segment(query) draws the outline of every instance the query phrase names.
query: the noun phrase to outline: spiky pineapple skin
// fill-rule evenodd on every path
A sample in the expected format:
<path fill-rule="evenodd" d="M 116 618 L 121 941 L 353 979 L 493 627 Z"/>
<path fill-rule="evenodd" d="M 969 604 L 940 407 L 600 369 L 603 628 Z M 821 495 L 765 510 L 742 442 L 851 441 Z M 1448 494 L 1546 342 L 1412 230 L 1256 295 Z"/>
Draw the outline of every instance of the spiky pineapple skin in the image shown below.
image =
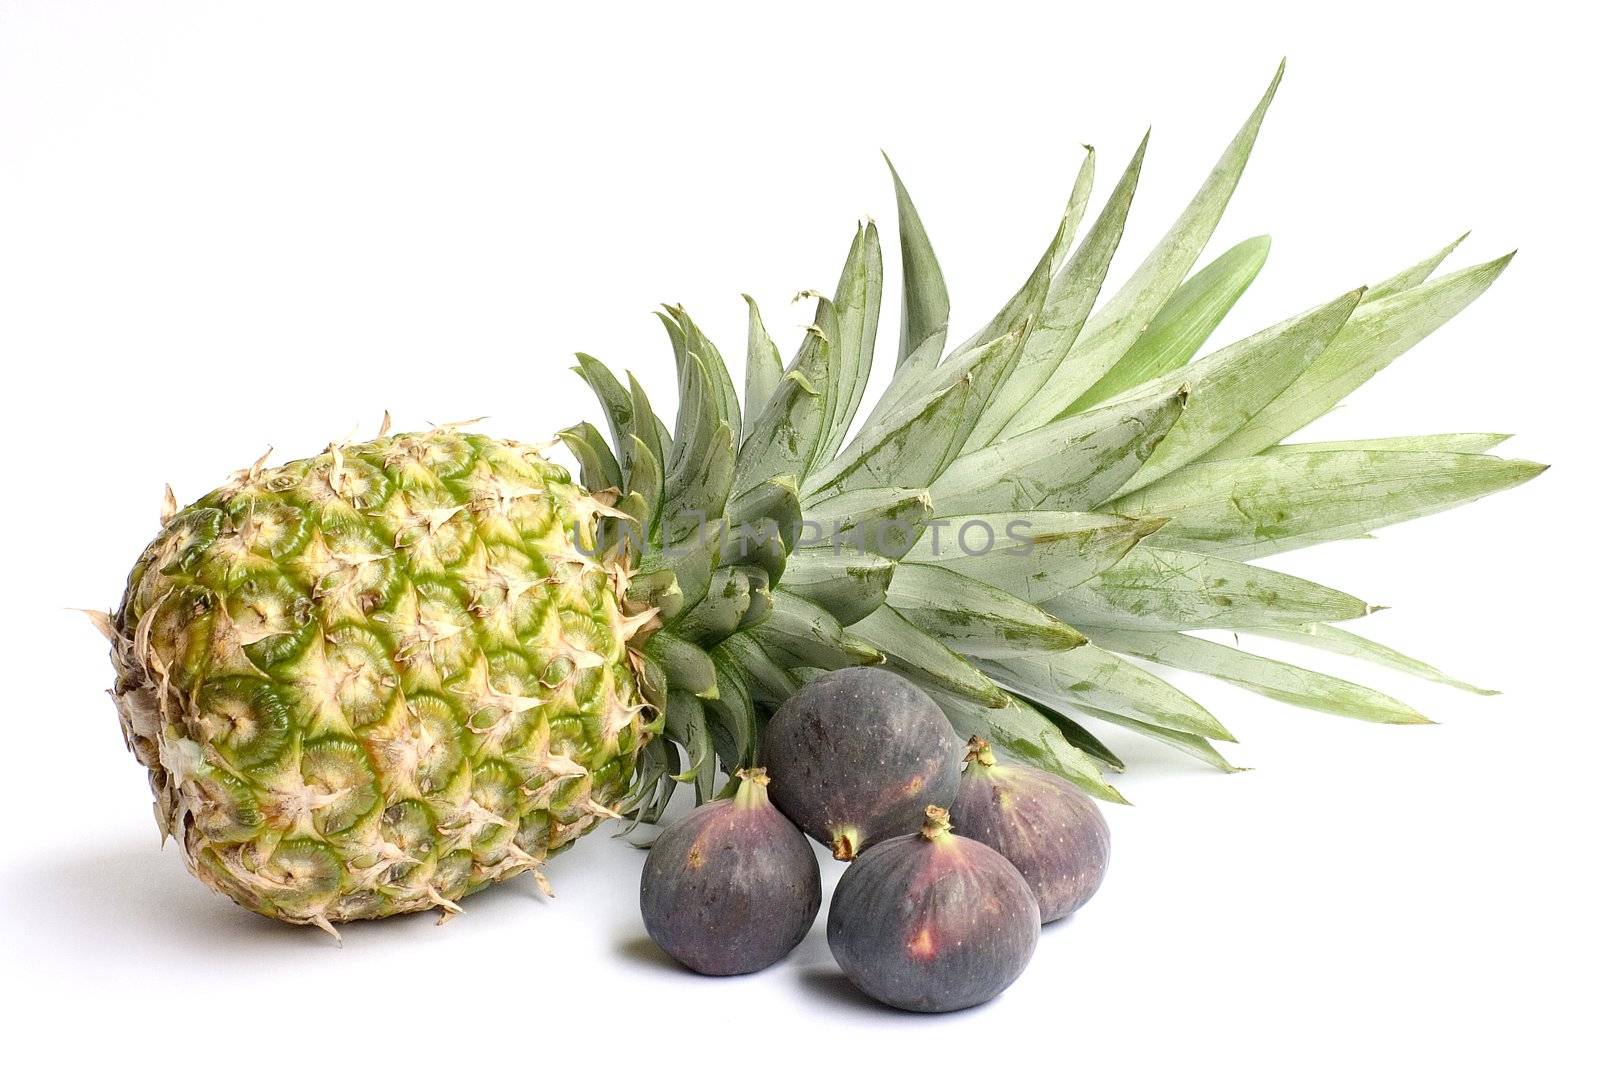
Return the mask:
<path fill-rule="evenodd" d="M 272 469 L 252 468 L 168 519 L 131 573 L 121 606 L 113 618 L 117 705 L 129 746 L 148 769 L 160 829 L 178 840 L 195 875 L 244 906 L 277 919 L 319 925 L 443 907 L 495 881 L 538 866 L 607 816 L 628 789 L 639 745 L 653 732 L 625 639 L 634 630 L 621 597 L 627 575 L 579 550 L 601 505 L 535 447 L 445 429 L 344 446 Z"/>

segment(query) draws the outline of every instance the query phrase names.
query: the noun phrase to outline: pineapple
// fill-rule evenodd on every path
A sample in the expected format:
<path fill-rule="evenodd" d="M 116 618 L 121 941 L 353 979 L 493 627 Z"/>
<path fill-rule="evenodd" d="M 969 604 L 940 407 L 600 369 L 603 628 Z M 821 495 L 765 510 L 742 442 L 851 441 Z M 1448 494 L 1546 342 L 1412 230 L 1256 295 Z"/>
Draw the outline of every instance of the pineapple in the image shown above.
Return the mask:
<path fill-rule="evenodd" d="M 1356 597 L 1254 563 L 1275 552 L 1366 532 L 1515 486 L 1544 468 L 1486 454 L 1502 437 L 1473 433 L 1286 445 L 1285 441 L 1477 297 L 1505 269 L 1509 256 L 1433 279 L 1452 246 L 1369 288 L 1352 290 L 1254 335 L 1193 358 L 1264 263 L 1266 239 L 1248 240 L 1194 269 L 1236 185 L 1278 82 L 1277 77 L 1184 212 L 1120 292 L 1099 297 L 1142 168 L 1142 143 L 1080 241 L 1096 160 L 1088 150 L 1058 229 L 1018 293 L 971 339 L 947 344 L 948 298 L 931 243 L 896 174 L 904 294 L 896 373 L 855 434 L 874 348 L 884 275 L 875 225 L 859 226 L 833 298 L 822 297 L 796 357 L 784 366 L 752 300 L 742 404 L 721 354 L 680 307 L 661 314 L 677 360 L 679 399 L 670 429 L 640 387 L 580 354 L 577 369 L 598 397 L 610 435 L 582 422 L 559 435 L 580 468 L 577 482 L 540 448 L 448 428 L 341 446 L 281 467 L 256 463 L 165 522 L 134 568 L 119 610 L 100 621 L 113 643 L 117 702 L 128 745 L 149 771 L 157 819 L 201 880 L 262 915 L 317 926 L 437 907 L 449 916 L 467 893 L 542 864 L 605 818 L 655 821 L 680 783 L 709 799 L 723 773 L 755 763 L 769 711 L 818 671 L 881 663 L 926 687 L 958 730 L 1112 801 L 1122 799 L 1104 775 L 1124 765 L 1090 727 L 1103 722 L 1151 736 L 1223 770 L 1234 769 L 1213 743 L 1234 739 L 1218 719 L 1140 662 L 1204 674 L 1308 708 L 1392 724 L 1427 720 L 1386 694 L 1194 634 L 1227 629 L 1348 654 L 1452 685 L 1438 670 L 1336 625 L 1371 610 Z"/>

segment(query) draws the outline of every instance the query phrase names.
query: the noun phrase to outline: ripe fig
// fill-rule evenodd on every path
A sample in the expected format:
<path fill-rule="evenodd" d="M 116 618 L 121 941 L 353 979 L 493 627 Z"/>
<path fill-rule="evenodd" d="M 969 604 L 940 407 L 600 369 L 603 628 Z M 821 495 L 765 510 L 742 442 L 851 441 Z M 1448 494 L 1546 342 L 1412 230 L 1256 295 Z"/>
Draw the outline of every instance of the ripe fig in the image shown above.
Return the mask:
<path fill-rule="evenodd" d="M 987 742 L 975 736 L 971 741 L 951 818 L 963 835 L 986 844 L 1010 860 L 1031 886 L 1039 905 L 1042 921 L 1048 923 L 1069 915 L 1092 897 L 1103 881 L 1108 861 L 1109 831 L 1102 813 L 1086 794 L 1055 775 L 1031 767 L 999 764 Z"/>
<path fill-rule="evenodd" d="M 1040 929 L 1038 906 L 1026 881 L 1004 857 L 982 843 L 951 833 L 947 811 L 929 805 L 921 832 L 880 843 L 846 870 L 832 897 L 827 927 L 831 952 L 851 982 L 873 999 L 909 1011 L 946 1012 L 974 1006 L 996 997 L 1020 975 L 1034 952 Z"/>
<path fill-rule="evenodd" d="M 878 667 L 835 670 L 810 681 L 784 703 L 772 717 L 764 742 L 767 763 L 774 773 L 773 802 L 804 831 L 831 848 L 836 859 L 849 860 L 873 843 L 916 831 L 928 804 L 947 806 L 954 800 L 960 774 L 960 740 L 937 705 L 917 685 Z"/>
<path fill-rule="evenodd" d="M 806 838 L 768 801 L 768 778 L 762 769 L 739 771 L 741 782 L 734 797 L 703 804 L 656 838 L 644 867 L 640 890 L 641 910 L 648 933 L 663 950 L 690 969 L 706 975 L 730 975 L 754 972 L 782 959 L 805 937 L 819 910 L 821 899 L 820 873 L 816 857 Z"/>

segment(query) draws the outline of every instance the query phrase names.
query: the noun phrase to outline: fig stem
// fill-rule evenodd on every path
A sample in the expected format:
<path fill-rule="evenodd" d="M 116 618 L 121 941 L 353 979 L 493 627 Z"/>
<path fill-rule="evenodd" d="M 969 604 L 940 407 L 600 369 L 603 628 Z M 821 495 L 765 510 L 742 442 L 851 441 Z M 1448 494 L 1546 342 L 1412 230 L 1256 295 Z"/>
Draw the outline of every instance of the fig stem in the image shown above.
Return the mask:
<path fill-rule="evenodd" d="M 997 763 L 989 742 L 979 736 L 975 735 L 969 740 L 967 753 L 964 760 L 967 764 L 975 763 L 983 767 L 993 767 Z"/>
<path fill-rule="evenodd" d="M 734 796 L 734 804 L 741 808 L 754 807 L 767 802 L 767 788 L 771 780 L 763 767 L 739 769 L 734 775 L 741 780 Z"/>
<path fill-rule="evenodd" d="M 846 862 L 854 860 L 859 850 L 859 832 L 853 828 L 840 829 L 835 833 L 832 842 L 832 853 L 835 859 Z"/>
<path fill-rule="evenodd" d="M 929 805 L 925 810 L 925 822 L 920 832 L 924 839 L 931 842 L 937 841 L 949 835 L 951 830 L 951 824 L 948 811 L 936 805 Z"/>

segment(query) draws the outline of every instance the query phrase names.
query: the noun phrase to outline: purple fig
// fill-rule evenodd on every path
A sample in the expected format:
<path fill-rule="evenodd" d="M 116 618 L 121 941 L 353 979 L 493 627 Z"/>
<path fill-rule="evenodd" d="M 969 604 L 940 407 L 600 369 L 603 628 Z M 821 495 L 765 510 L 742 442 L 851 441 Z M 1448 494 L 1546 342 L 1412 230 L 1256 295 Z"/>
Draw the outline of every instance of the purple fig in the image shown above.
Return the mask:
<path fill-rule="evenodd" d="M 849 668 L 831 672 L 810 681 L 784 703 L 772 717 L 764 742 L 767 763 L 776 778 L 771 792 L 774 803 L 804 831 L 831 848 L 836 859 L 849 860 L 873 843 L 917 831 L 927 804 L 947 806 L 954 800 L 960 775 L 960 740 L 937 705 L 918 687 L 890 671 L 874 668 Z"/>
<path fill-rule="evenodd" d="M 900 1009 L 925 1012 L 954 1011 L 987 1002 L 1008 987 L 1022 972 L 1033 954 L 1040 932 L 1039 908 L 1027 883 L 1009 861 L 988 846 L 952 833 L 946 810 L 929 805 L 921 832 L 881 843 L 845 870 L 832 898 L 827 926 L 830 949 L 849 980 L 870 997 Z"/>
<path fill-rule="evenodd" d="M 1108 861 L 1109 837 L 1107 823 L 1093 800 L 1074 786 L 1055 775 L 1029 767 L 998 764 L 988 742 L 975 736 L 971 741 L 951 818 L 963 835 L 984 843 L 1010 860 L 1028 882 L 1038 900 L 1042 921 L 1048 923 L 1071 914 L 1094 895 L 1104 879 Z"/>
<path fill-rule="evenodd" d="M 816 857 L 805 837 L 768 801 L 768 778 L 762 769 L 739 771 L 740 782 L 735 796 L 698 807 L 655 839 L 644 867 L 640 890 L 641 910 L 648 933 L 663 950 L 690 969 L 709 976 L 751 973 L 779 961 L 798 945 L 814 922 L 821 903 L 820 873 Z"/>

